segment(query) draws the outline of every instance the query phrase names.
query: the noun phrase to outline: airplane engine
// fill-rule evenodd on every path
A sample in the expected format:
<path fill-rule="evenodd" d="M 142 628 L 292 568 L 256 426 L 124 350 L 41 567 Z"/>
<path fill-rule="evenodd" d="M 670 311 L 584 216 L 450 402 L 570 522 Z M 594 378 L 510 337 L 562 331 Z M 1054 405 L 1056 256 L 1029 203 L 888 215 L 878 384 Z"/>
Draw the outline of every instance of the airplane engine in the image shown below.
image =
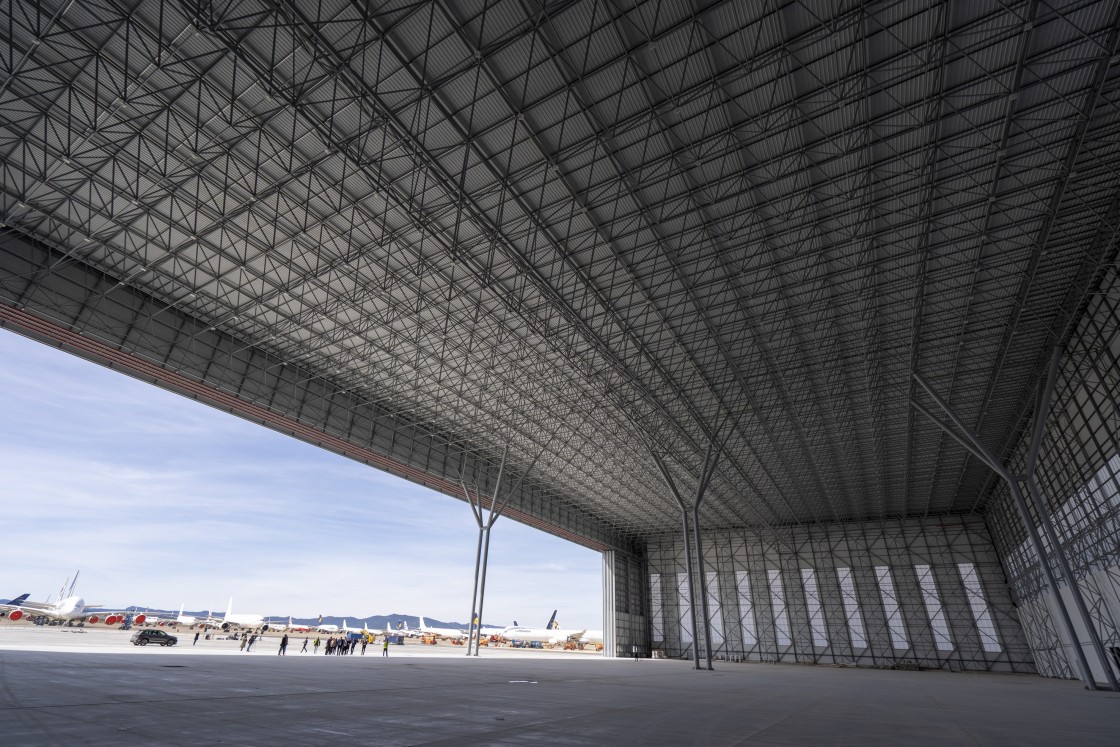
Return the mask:
<path fill-rule="evenodd" d="M 88 622 L 92 624 L 96 624 L 99 620 L 100 618 L 96 615 L 92 615 L 88 618 Z"/>
<path fill-rule="evenodd" d="M 227 631 L 231 629 L 231 624 L 229 623 L 224 623 L 220 626 L 222 630 Z"/>
<path fill-rule="evenodd" d="M 24 613 L 20 610 L 13 610 L 9 615 L 9 619 L 13 621 L 18 621 L 24 617 Z"/>
<path fill-rule="evenodd" d="M 108 615 L 104 621 L 106 625 L 112 625 L 120 621 L 119 617 L 112 615 Z"/>
<path fill-rule="evenodd" d="M 146 615 L 141 614 L 134 617 L 134 624 L 140 625 L 144 623 L 146 619 Z"/>

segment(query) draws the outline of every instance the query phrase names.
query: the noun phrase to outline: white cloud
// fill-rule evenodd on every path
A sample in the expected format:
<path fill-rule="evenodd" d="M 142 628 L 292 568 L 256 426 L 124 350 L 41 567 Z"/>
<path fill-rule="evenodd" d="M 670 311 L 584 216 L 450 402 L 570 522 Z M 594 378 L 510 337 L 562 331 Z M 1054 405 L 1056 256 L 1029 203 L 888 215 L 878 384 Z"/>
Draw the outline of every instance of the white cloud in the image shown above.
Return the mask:
<path fill-rule="evenodd" d="M 0 496 L 7 538 L 0 546 L 0 598 L 30 591 L 36 599 L 56 592 L 63 579 L 82 569 L 79 591 L 94 602 L 224 610 L 229 595 L 235 597 L 235 611 L 297 616 L 407 613 L 463 621 L 467 620 L 477 532 L 468 506 L 455 500 L 9 333 L 0 331 Z M 494 528 L 486 605 L 488 622 L 543 624 L 554 607 L 565 625 L 599 627 L 601 619 L 600 555 L 503 518 Z"/>

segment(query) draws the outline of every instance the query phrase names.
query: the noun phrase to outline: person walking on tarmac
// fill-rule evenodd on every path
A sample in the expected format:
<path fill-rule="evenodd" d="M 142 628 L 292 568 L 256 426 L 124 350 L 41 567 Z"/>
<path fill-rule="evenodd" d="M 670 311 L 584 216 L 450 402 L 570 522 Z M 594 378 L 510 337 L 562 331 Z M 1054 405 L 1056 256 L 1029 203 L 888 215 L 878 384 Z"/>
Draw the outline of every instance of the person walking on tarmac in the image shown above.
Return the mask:
<path fill-rule="evenodd" d="M 279 646 L 278 655 L 286 656 L 286 649 L 288 645 L 289 639 L 287 633 L 285 633 L 282 638 Z"/>
<path fill-rule="evenodd" d="M 248 636 L 242 634 L 241 639 L 240 650 L 245 651 L 248 640 Z"/>
<path fill-rule="evenodd" d="M 306 653 L 308 649 L 308 645 L 309 639 L 308 637 L 305 637 L 302 648 L 300 653 Z"/>
<path fill-rule="evenodd" d="M 361 643 L 361 655 L 364 656 L 368 642 L 368 636 L 363 636 Z"/>
<path fill-rule="evenodd" d="M 193 641 L 192 646 L 197 644 L 198 641 L 200 636 L 200 631 L 197 631 L 195 635 Z"/>
<path fill-rule="evenodd" d="M 382 657 L 388 657 L 388 651 L 389 643 L 388 636 L 385 636 L 383 641 L 382 652 Z"/>
<path fill-rule="evenodd" d="M 313 647 L 313 654 L 317 654 L 319 648 L 321 644 L 320 640 L 318 637 L 314 640 Z"/>

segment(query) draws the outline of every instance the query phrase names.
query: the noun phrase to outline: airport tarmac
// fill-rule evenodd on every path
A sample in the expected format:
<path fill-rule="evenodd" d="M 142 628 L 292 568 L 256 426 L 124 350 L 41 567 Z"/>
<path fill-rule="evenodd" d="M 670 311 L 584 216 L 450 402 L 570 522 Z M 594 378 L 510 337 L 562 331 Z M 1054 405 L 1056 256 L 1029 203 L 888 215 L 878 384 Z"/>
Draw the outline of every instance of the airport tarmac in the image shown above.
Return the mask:
<path fill-rule="evenodd" d="M 282 633 L 273 631 L 258 639 L 251 652 L 241 651 L 241 640 L 230 640 L 224 632 L 212 632 L 209 641 L 202 634 L 197 644 L 193 643 L 196 630 L 190 629 L 157 628 L 178 637 L 178 644 L 170 647 L 151 646 L 139 647 L 130 643 L 130 638 L 140 627 L 130 631 L 92 625 L 81 628 L 38 626 L 27 624 L 0 623 L 0 650 L 24 650 L 87 653 L 147 654 L 153 651 L 176 655 L 190 655 L 202 653 L 220 656 L 277 654 Z M 436 645 L 421 644 L 417 638 L 406 638 L 402 645 L 390 644 L 390 655 L 398 656 L 442 658 L 466 656 L 466 646 L 442 641 Z M 602 660 L 602 655 L 592 651 L 567 651 L 544 649 L 516 649 L 506 646 L 482 647 L 483 655 L 565 659 L 575 656 Z M 288 655 L 298 655 L 305 637 L 309 639 L 309 656 L 313 654 L 313 642 L 317 636 L 324 645 L 330 637 L 338 638 L 340 634 L 310 633 L 289 633 Z M 381 657 L 381 643 L 379 639 L 367 647 L 366 657 L 374 653 Z M 324 657 L 322 645 L 318 655 Z M 360 655 L 360 644 L 354 654 Z"/>
<path fill-rule="evenodd" d="M 276 655 L 274 644 L 245 655 L 229 640 L 174 648 L 132 647 L 125 632 L 100 630 L 81 633 L 0 626 L 0 722 L 5 743 L 24 745 L 299 745 L 905 745 L 1115 745 L 1120 731 L 1120 694 L 1085 691 L 1079 683 L 1019 675 L 864 670 L 806 666 L 717 663 L 715 672 L 693 671 L 689 662 L 574 657 L 557 652 L 498 649 L 468 659 L 460 646 L 391 646 L 388 659 L 372 646 L 365 656 Z"/>

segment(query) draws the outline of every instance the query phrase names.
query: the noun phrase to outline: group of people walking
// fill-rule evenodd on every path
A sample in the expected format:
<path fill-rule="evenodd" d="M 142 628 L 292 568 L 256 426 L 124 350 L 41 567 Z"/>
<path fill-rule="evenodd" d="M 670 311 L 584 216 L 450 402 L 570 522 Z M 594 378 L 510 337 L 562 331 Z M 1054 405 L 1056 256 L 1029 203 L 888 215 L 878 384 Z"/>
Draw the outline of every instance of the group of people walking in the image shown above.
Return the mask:
<path fill-rule="evenodd" d="M 345 639 L 332 637 L 327 639 L 324 651 L 325 655 L 353 655 L 359 646 L 361 655 L 365 654 L 367 646 L 372 640 L 372 636 L 363 636 L 359 638 Z M 251 652 L 254 644 L 258 642 L 258 637 L 263 639 L 264 635 L 250 634 L 241 637 L 240 651 Z M 285 656 L 289 642 L 289 636 L 285 633 L 280 640 L 277 655 Z M 382 640 L 382 656 L 387 658 L 389 642 L 387 636 Z M 314 638 L 312 653 L 317 654 L 322 643 L 319 637 Z M 305 636 L 300 653 L 308 653 L 309 638 Z M 196 645 L 200 636 L 196 633 L 192 646 Z"/>
<path fill-rule="evenodd" d="M 372 640 L 372 636 L 364 636 L 350 639 L 332 637 L 327 639 L 324 651 L 325 655 L 353 655 L 359 646 L 361 655 L 365 654 L 367 646 Z M 384 638 L 382 645 L 382 656 L 388 656 L 388 639 Z M 317 653 L 322 641 L 317 637 L 313 644 L 313 653 Z M 307 641 L 306 638 L 303 651 L 306 651 Z"/>

